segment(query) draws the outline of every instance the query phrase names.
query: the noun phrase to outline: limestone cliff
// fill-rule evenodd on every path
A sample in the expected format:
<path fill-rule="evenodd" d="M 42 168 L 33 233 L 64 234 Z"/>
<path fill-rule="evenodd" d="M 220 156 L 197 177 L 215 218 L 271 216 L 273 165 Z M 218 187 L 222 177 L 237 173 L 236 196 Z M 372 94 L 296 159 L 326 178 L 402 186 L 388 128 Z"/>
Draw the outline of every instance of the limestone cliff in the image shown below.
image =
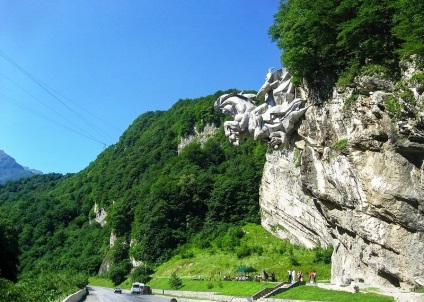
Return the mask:
<path fill-rule="evenodd" d="M 424 138 L 423 89 L 411 76 L 419 72 L 412 64 L 404 67 L 402 81 L 396 83 L 373 76 L 358 78 L 354 87 L 334 90 L 332 97 L 319 105 L 306 96 L 308 108 L 288 148 L 269 151 L 261 185 L 260 200 L 263 226 L 278 236 L 308 247 L 333 245 L 334 251 L 332 258 L 332 282 L 338 284 L 350 279 L 357 279 L 372 284 L 408 288 L 424 285 Z"/>

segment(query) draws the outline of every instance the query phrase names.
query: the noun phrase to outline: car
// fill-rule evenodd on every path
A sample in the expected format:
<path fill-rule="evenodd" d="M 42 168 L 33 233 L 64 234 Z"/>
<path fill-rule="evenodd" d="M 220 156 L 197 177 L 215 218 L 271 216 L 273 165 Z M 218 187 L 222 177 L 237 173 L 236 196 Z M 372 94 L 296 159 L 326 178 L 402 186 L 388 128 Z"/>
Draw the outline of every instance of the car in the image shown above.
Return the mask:
<path fill-rule="evenodd" d="M 120 288 L 114 288 L 114 293 L 117 293 L 122 294 L 122 289 Z"/>
<path fill-rule="evenodd" d="M 130 291 L 132 295 L 133 294 L 141 294 L 141 290 L 144 285 L 143 283 L 133 283 Z"/>
<path fill-rule="evenodd" d="M 152 293 L 152 291 L 150 287 L 145 285 L 146 286 L 143 286 L 141 290 L 141 294 L 146 295 L 151 295 Z"/>

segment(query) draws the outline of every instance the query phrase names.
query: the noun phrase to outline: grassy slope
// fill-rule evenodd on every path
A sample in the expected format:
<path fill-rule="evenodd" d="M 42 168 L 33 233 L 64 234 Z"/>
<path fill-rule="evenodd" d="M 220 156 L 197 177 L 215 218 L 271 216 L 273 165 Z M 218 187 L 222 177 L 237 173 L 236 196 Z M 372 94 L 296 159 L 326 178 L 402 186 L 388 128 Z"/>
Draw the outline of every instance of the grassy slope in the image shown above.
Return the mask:
<path fill-rule="evenodd" d="M 391 297 L 380 295 L 373 293 L 353 293 L 342 291 L 338 291 L 328 290 L 313 286 L 299 286 L 277 295 L 272 298 L 287 299 L 312 300 L 317 301 L 351 302 L 391 302 L 395 300 Z"/>
<path fill-rule="evenodd" d="M 245 234 L 237 248 L 233 251 L 226 251 L 218 246 L 217 242 L 212 242 L 209 248 L 201 249 L 188 245 L 181 248 L 180 253 L 167 262 L 158 267 L 152 279 L 148 284 L 157 292 L 163 289 L 171 289 L 168 280 L 174 271 L 182 280 L 183 285 L 179 290 L 185 291 L 216 292 L 220 294 L 245 297 L 250 296 L 267 287 L 273 287 L 281 281 L 286 281 L 286 271 L 290 268 L 307 272 L 311 270 L 316 270 L 318 274 L 318 282 L 329 282 L 331 265 L 314 261 L 316 257 L 316 251 L 294 247 L 286 241 L 277 239 L 258 225 L 250 224 L 243 227 Z M 301 286 L 278 295 L 272 298 L 306 300 L 352 302 L 358 301 L 379 302 L 387 302 L 394 301 L 392 298 L 374 294 L 356 294 L 345 292 L 327 290 L 311 286 Z M 235 270 L 242 266 L 254 266 L 258 271 L 258 275 L 264 269 L 270 273 L 274 271 L 278 282 L 230 281 L 222 281 L 224 275 L 236 276 Z M 259 254 L 255 252 L 250 255 L 241 259 L 237 257 L 236 250 L 245 245 L 252 247 L 253 251 L 261 250 Z M 112 287 L 112 282 L 99 278 L 90 278 L 90 284 Z M 129 289 L 132 281 L 128 280 L 120 285 L 122 288 Z M 192 280 L 200 276 L 205 280 Z M 295 261 L 299 265 L 292 265 Z"/>
<path fill-rule="evenodd" d="M 285 240 L 281 240 L 268 233 L 261 225 L 249 224 L 243 227 L 245 234 L 240 243 L 240 246 L 236 247 L 231 251 L 227 251 L 220 249 L 214 241 L 210 248 L 202 249 L 194 247 L 189 247 L 189 252 L 185 251 L 191 257 L 185 257 L 180 254 L 174 257 L 169 261 L 157 268 L 154 278 L 168 278 L 174 270 L 180 278 L 187 279 L 191 279 L 201 275 L 204 279 L 221 280 L 224 275 L 229 275 L 234 278 L 237 275 L 235 271 L 238 267 L 251 266 L 256 269 L 258 275 L 265 269 L 269 274 L 274 271 L 277 281 L 286 281 L 287 269 L 294 269 L 298 271 L 308 272 L 312 270 L 316 270 L 319 278 L 329 280 L 331 265 L 320 262 L 315 262 L 316 251 L 293 246 Z M 241 258 L 237 257 L 237 252 L 247 248 L 251 251 L 251 255 Z"/>

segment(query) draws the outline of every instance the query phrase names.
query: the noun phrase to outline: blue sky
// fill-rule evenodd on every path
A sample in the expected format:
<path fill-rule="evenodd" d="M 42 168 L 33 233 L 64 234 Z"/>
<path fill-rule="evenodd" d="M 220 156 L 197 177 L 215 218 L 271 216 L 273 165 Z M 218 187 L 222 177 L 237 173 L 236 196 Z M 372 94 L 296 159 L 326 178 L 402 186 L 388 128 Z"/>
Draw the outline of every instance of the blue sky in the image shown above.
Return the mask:
<path fill-rule="evenodd" d="M 0 149 L 15 158 L 19 164 L 44 172 L 73 173 L 82 170 L 100 154 L 106 146 L 116 143 L 121 135 L 141 113 L 156 110 L 167 110 L 180 99 L 197 98 L 230 88 L 259 90 L 269 67 L 281 67 L 280 56 L 281 52 L 268 36 L 268 30 L 278 9 L 278 0 L 89 0 L 0 0 Z"/>

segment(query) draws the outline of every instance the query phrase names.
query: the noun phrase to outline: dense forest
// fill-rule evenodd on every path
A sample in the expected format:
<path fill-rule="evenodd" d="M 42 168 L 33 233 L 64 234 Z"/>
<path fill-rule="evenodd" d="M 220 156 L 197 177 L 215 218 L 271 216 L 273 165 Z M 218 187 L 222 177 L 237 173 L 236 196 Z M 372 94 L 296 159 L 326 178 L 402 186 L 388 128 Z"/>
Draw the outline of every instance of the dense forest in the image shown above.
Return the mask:
<path fill-rule="evenodd" d="M 201 146 L 199 142 L 190 143 L 178 155 L 178 145 L 183 137 L 193 134 L 195 130 L 201 132 L 206 125 L 214 125 L 219 128 L 225 117 L 213 112 L 213 102 L 225 92 L 220 91 L 213 95 L 194 100 L 180 100 L 167 112 L 148 112 L 139 116 L 123 134 L 118 143 L 109 147 L 83 171 L 73 175 L 47 174 L 23 179 L 0 186 L 1 226 L 6 231 L 0 243 L 5 245 L 1 276 L 15 281 L 18 274 L 46 271 L 74 270 L 92 275 L 97 273 L 104 258 L 112 265 L 109 271 L 111 275 L 126 276 L 132 267 L 130 259 L 143 262 L 145 266 L 152 267 L 170 258 L 176 248 L 185 243 L 196 234 L 203 233 L 212 238 L 221 230 L 226 230 L 227 226 L 259 221 L 258 189 L 267 146 L 247 139 L 241 148 L 235 148 L 229 144 L 221 128 Z M 94 205 L 107 212 L 106 223 L 103 227 L 95 221 Z M 109 238 L 112 233 L 116 238 L 113 248 L 109 250 Z"/>

